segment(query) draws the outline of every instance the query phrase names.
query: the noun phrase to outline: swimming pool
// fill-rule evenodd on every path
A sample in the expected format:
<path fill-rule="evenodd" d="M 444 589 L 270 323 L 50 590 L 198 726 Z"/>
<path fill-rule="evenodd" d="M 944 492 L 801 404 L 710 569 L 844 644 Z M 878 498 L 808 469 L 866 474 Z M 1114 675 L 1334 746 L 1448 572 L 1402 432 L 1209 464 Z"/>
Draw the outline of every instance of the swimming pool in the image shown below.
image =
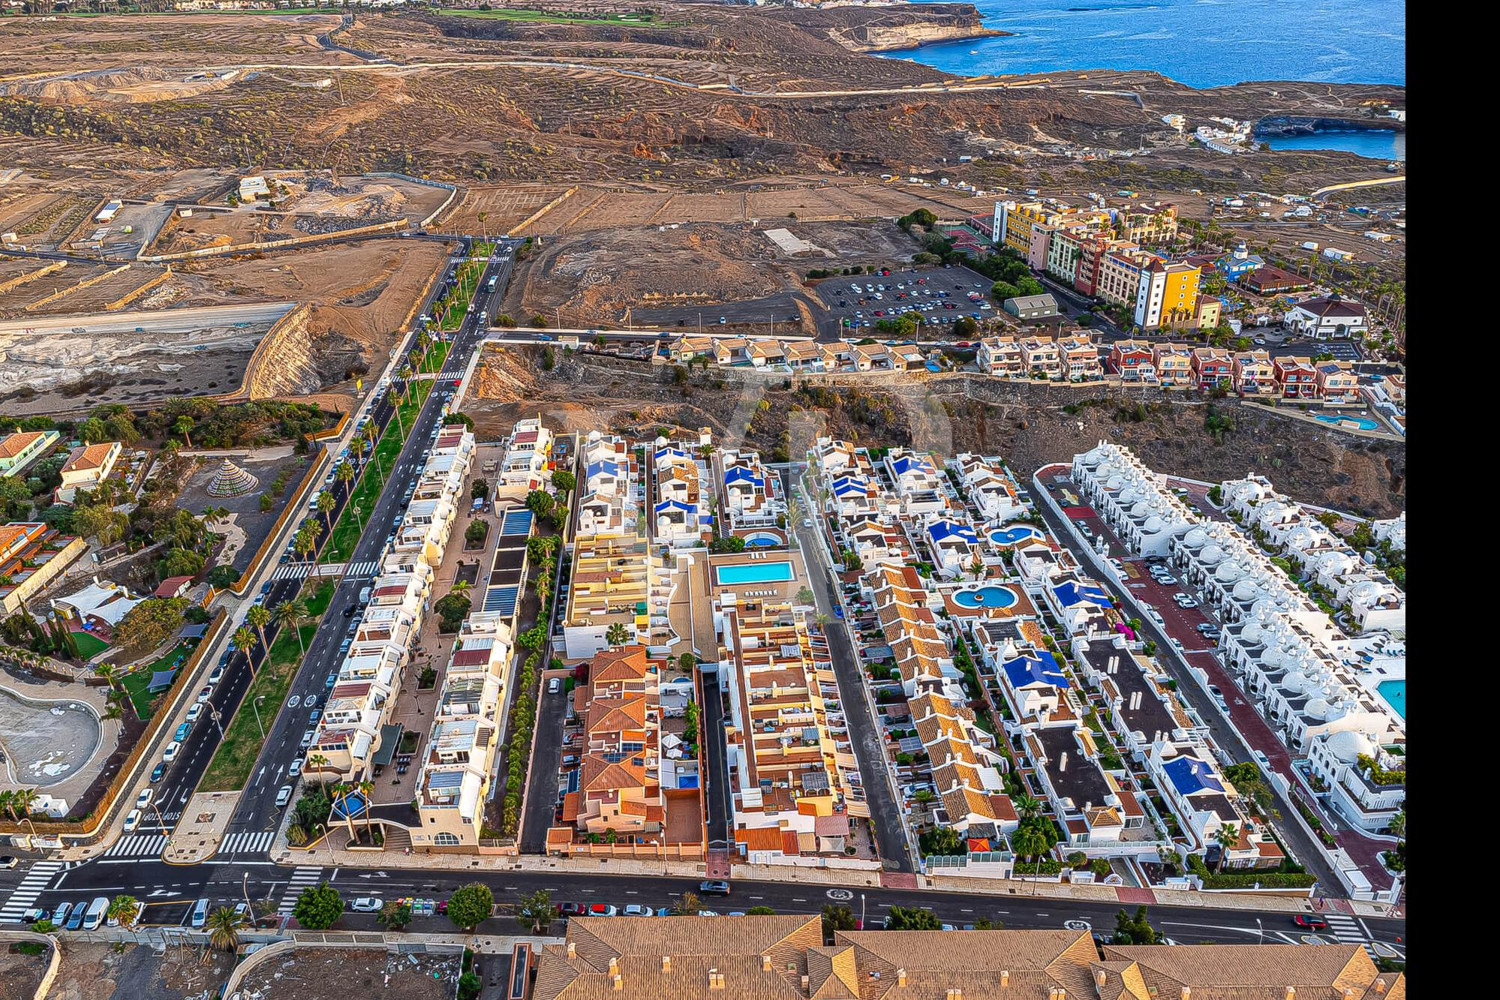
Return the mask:
<path fill-rule="evenodd" d="M 1315 419 L 1327 423 L 1336 425 L 1349 424 L 1360 430 L 1369 431 L 1380 429 L 1379 423 L 1373 419 L 1355 416 L 1323 414 L 1325 415 L 1315 415 Z"/>
<path fill-rule="evenodd" d="M 720 585 L 743 584 L 754 584 L 791 581 L 795 577 L 791 563 L 786 561 L 750 562 L 715 566 L 716 581 Z"/>
<path fill-rule="evenodd" d="M 991 585 L 976 589 L 958 591 L 952 595 L 953 601 L 961 607 L 970 609 L 981 608 L 1007 608 L 1017 603 L 1018 598 L 1015 592 L 1007 587 Z"/>
<path fill-rule="evenodd" d="M 1405 719 L 1406 697 L 1406 679 L 1385 681 L 1377 685 L 1377 690 L 1380 695 L 1403 720 Z"/>
<path fill-rule="evenodd" d="M 1023 540 L 1030 539 L 1043 539 L 1043 534 L 1038 528 L 1027 525 L 996 529 L 990 532 L 988 536 L 991 542 L 998 545 L 1013 545 Z"/>

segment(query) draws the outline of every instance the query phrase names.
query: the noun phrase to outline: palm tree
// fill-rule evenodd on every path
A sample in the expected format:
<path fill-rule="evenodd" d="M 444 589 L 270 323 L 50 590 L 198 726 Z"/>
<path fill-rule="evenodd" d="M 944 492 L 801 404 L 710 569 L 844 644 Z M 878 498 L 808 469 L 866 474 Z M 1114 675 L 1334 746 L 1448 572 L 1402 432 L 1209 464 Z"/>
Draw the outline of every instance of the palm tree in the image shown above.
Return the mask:
<path fill-rule="evenodd" d="M 262 647 L 266 646 L 265 626 L 271 622 L 272 618 L 271 611 L 262 605 L 253 605 L 246 613 L 245 620 L 246 624 L 255 629 Z"/>
<path fill-rule="evenodd" d="M 300 628 L 308 616 L 306 603 L 301 597 L 290 600 L 286 600 L 279 603 L 271 610 L 271 620 L 277 625 L 278 629 L 289 628 L 293 630 L 297 637 L 301 653 L 305 658 L 306 650 L 302 634 Z"/>
<path fill-rule="evenodd" d="M 346 484 L 346 496 L 352 488 L 347 485 L 355 478 L 355 472 L 352 463 L 348 461 L 345 461 L 340 463 L 335 472 L 336 479 L 341 483 Z"/>
<path fill-rule="evenodd" d="M 624 645 L 628 637 L 628 631 L 623 623 L 616 622 L 608 627 L 606 634 L 606 640 L 611 647 L 619 647 Z"/>
<path fill-rule="evenodd" d="M 333 801 L 340 805 L 343 817 L 346 822 L 351 844 L 356 843 L 357 839 L 352 819 L 347 804 L 347 798 L 352 788 L 348 785 L 341 782 L 335 785 L 333 789 Z"/>
<path fill-rule="evenodd" d="M 222 906 L 210 913 L 207 919 L 207 929 L 209 933 L 209 943 L 212 948 L 227 952 L 235 952 L 240 942 L 238 930 L 244 925 L 245 918 L 230 907 Z"/>
<path fill-rule="evenodd" d="M 296 847 L 300 847 L 306 844 L 308 839 L 307 832 L 303 826 L 299 823 L 292 823 L 287 830 L 287 840 L 290 845 Z"/>
<path fill-rule="evenodd" d="M 1041 805 L 1039 801 L 1028 793 L 1024 791 L 1012 798 L 1012 804 L 1021 818 L 1028 819 L 1036 817 L 1041 811 Z"/>
<path fill-rule="evenodd" d="M 304 528 L 298 530 L 293 539 L 293 550 L 306 561 L 307 557 L 317 548 L 317 539 L 311 532 Z"/>
<path fill-rule="evenodd" d="M 1399 838 L 1404 837 L 1407 816 L 1405 808 L 1402 808 L 1392 819 L 1389 826 L 1391 834 Z"/>
<path fill-rule="evenodd" d="M 461 595 L 466 594 L 472 590 L 472 584 L 465 580 L 458 580 L 450 587 L 450 593 Z"/>
<path fill-rule="evenodd" d="M 21 788 L 12 791 L 10 800 L 6 807 L 8 814 L 16 821 L 29 815 L 32 808 L 39 796 L 35 789 Z"/>
<path fill-rule="evenodd" d="M 121 667 L 114 663 L 105 661 L 95 665 L 95 672 L 103 679 L 112 690 L 119 690 L 118 686 L 123 672 Z"/>
<path fill-rule="evenodd" d="M 336 505 L 336 501 L 331 492 L 325 491 L 319 495 L 316 505 L 318 512 L 323 514 L 325 526 L 331 531 L 331 513 Z"/>
<path fill-rule="evenodd" d="M 257 673 L 253 657 L 253 653 L 258 641 L 256 633 L 250 627 L 241 625 L 233 634 L 232 638 L 236 649 L 243 651 L 246 658 L 251 667 L 253 679 Z"/>
<path fill-rule="evenodd" d="M 357 783 L 357 788 L 364 801 L 365 825 L 372 846 L 374 845 L 371 809 L 371 797 L 375 789 L 375 785 L 373 781 L 366 778 Z"/>
<path fill-rule="evenodd" d="M 12 810 L 13 792 L 9 790 L 0 791 L 0 809 L 2 809 L 11 816 L 12 821 L 16 821 L 17 818 Z"/>
<path fill-rule="evenodd" d="M 1032 825 L 1022 825 L 1012 837 L 1012 848 L 1023 857 L 1030 858 L 1037 864 L 1038 868 L 1033 874 L 1033 895 L 1036 888 L 1036 876 L 1040 876 L 1039 865 L 1039 857 L 1046 852 L 1049 846 L 1046 837 Z"/>
<path fill-rule="evenodd" d="M 121 894 L 113 897 L 106 911 L 106 919 L 122 924 L 134 923 L 139 905 L 138 900 L 133 896 L 126 894 Z"/>
<path fill-rule="evenodd" d="M 1218 864 L 1218 870 L 1221 871 L 1227 858 L 1227 852 L 1239 842 L 1239 831 L 1237 826 L 1233 824 L 1224 824 L 1217 832 L 1214 838 L 1221 849 Z"/>
<path fill-rule="evenodd" d="M 189 417 L 185 415 L 176 420 L 173 425 L 173 432 L 181 436 L 186 443 L 187 447 L 192 448 L 190 433 L 194 426 L 194 421 Z"/>

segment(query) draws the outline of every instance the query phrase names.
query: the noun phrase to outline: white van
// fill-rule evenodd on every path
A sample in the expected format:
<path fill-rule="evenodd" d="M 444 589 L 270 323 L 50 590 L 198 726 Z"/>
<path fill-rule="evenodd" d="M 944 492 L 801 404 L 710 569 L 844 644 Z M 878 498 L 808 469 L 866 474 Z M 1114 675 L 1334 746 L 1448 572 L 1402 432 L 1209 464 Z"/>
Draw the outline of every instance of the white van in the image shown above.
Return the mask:
<path fill-rule="evenodd" d="M 109 898 L 101 896 L 94 899 L 89 906 L 81 926 L 84 931 L 91 931 L 99 928 L 103 921 L 109 905 Z"/>

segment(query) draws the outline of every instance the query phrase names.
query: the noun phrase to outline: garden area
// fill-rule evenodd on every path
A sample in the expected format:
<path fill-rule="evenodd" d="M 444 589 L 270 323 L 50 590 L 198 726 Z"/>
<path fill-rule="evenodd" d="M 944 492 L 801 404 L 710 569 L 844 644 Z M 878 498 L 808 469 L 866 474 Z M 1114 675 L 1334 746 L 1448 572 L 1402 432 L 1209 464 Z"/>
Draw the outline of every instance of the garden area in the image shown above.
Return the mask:
<path fill-rule="evenodd" d="M 124 677 L 121 683 L 138 717 L 143 721 L 149 720 L 154 711 L 154 702 L 162 690 L 154 691 L 150 690 L 153 675 L 157 672 L 170 670 L 185 663 L 200 640 L 192 639 L 178 642 L 165 654 L 150 664 L 139 666 Z"/>
<path fill-rule="evenodd" d="M 280 629 L 237 711 L 225 727 L 225 734 L 199 785 L 198 791 L 232 791 L 242 788 L 256 762 L 263 742 L 262 727 L 270 727 L 286 697 L 292 679 L 301 663 L 306 644 L 311 641 L 336 589 L 334 580 L 305 581 L 298 600 L 305 601 L 305 613 L 300 616 L 302 623 L 296 630 L 289 627 Z M 252 704 L 262 697 L 259 722 Z"/>

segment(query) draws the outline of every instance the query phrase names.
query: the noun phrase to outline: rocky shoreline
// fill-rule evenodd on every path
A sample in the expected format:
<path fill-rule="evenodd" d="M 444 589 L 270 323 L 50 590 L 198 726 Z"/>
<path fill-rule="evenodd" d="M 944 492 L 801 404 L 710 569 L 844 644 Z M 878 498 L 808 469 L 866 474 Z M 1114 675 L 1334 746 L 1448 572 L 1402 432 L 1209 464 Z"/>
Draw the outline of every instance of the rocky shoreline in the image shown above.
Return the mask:
<path fill-rule="evenodd" d="M 912 50 L 931 44 L 1006 36 L 1011 33 L 983 27 L 981 15 L 971 3 L 898 3 L 879 7 L 828 7 L 796 10 L 793 20 L 804 28 L 826 34 L 832 40 L 852 51 L 866 53 Z"/>
<path fill-rule="evenodd" d="M 1254 125 L 1253 133 L 1255 137 L 1287 137 L 1332 132 L 1377 131 L 1405 132 L 1405 122 L 1390 118 L 1368 119 L 1274 115 L 1262 119 Z"/>

